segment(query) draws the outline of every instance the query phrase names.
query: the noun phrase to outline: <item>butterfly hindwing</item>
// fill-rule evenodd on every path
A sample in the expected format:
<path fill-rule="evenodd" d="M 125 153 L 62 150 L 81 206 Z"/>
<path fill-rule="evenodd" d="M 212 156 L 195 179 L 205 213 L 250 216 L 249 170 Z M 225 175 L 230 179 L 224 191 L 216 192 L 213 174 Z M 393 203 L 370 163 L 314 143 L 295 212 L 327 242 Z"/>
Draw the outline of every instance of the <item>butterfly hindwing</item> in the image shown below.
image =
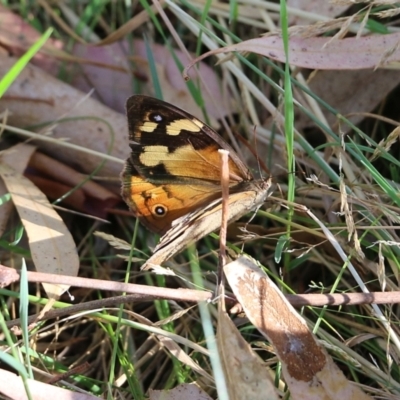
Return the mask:
<path fill-rule="evenodd" d="M 206 187 L 202 185 L 170 184 L 172 183 L 157 184 L 152 183 L 140 176 L 132 165 L 128 161 L 122 174 L 122 196 L 130 208 L 146 227 L 156 233 L 163 235 L 171 228 L 173 221 L 185 215 L 206 203 L 220 197 L 220 191 L 218 186 Z"/>

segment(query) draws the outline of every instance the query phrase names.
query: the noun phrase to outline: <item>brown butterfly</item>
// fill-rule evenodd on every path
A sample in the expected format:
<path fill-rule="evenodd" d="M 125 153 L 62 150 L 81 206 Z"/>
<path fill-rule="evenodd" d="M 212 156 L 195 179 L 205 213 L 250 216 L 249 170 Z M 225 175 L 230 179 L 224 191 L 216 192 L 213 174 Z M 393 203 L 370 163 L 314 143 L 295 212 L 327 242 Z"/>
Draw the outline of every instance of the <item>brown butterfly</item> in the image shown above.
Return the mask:
<path fill-rule="evenodd" d="M 221 202 L 221 160 L 218 149 L 229 150 L 229 222 L 233 221 L 259 206 L 264 202 L 269 193 L 270 181 L 264 180 L 255 180 L 249 170 L 234 151 L 213 129 L 190 114 L 170 104 L 154 98 L 140 95 L 136 95 L 129 98 L 126 105 L 129 130 L 129 144 L 132 150 L 122 174 L 122 196 L 130 208 L 145 226 L 154 232 L 164 235 L 166 239 L 162 238 L 158 248 L 162 247 L 181 236 L 187 238 L 180 246 L 174 242 L 171 249 L 182 249 L 191 241 L 197 240 L 220 226 Z"/>

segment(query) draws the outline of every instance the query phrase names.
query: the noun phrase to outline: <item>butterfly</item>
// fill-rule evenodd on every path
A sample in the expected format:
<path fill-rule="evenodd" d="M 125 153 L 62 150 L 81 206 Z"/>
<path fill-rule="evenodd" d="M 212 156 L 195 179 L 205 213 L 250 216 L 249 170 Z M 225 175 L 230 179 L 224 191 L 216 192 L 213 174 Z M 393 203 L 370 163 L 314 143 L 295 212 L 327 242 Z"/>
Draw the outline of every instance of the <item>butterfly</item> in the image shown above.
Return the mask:
<path fill-rule="evenodd" d="M 170 244 L 170 254 L 180 251 L 191 241 L 195 241 L 220 227 L 222 202 L 221 177 L 221 160 L 218 149 L 229 150 L 229 222 L 236 220 L 248 212 L 260 206 L 269 194 L 270 180 L 255 180 L 250 171 L 234 150 L 210 127 L 190 114 L 169 103 L 148 96 L 134 95 L 128 99 L 126 105 L 131 153 L 125 164 L 121 177 L 122 183 L 122 197 L 141 223 L 153 232 L 163 235 L 156 251 Z"/>

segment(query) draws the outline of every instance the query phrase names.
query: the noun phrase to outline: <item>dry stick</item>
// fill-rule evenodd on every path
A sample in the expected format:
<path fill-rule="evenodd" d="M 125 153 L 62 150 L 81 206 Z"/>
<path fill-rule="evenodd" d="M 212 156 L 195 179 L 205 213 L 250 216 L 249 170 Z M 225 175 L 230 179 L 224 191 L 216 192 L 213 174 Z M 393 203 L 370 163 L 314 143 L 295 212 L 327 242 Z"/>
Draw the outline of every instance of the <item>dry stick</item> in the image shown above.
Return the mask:
<path fill-rule="evenodd" d="M 79 374 L 81 375 L 86 373 L 90 368 L 91 367 L 89 362 L 84 362 L 84 363 L 73 368 L 64 373 L 56 375 L 45 383 L 54 385 L 56 383 L 60 382 L 61 380 L 65 380 L 71 376 L 72 375 Z"/>
<path fill-rule="evenodd" d="M 219 151 L 221 158 L 221 174 L 222 208 L 220 236 L 220 250 L 219 254 L 218 277 L 219 288 L 218 289 L 218 293 L 221 298 L 224 298 L 224 274 L 223 270 L 227 260 L 226 253 L 226 247 L 227 227 L 228 223 L 229 201 L 229 151 L 221 149 L 217 151 Z M 221 305 L 224 312 L 226 311 L 224 301 Z"/>
<path fill-rule="evenodd" d="M 373 293 L 325 294 L 284 295 L 292 306 L 298 308 L 306 306 L 324 306 L 328 305 L 335 306 L 351 305 L 370 304 L 381 304 L 400 303 L 400 292 L 377 292 Z M 111 297 L 99 300 L 89 301 L 60 309 L 49 310 L 40 320 L 40 322 L 47 320 L 63 317 L 76 314 L 80 312 L 116 307 L 122 304 L 130 304 L 136 302 L 152 302 L 156 299 L 171 299 L 176 300 L 177 296 L 172 297 L 165 294 L 160 296 L 137 294 L 132 294 L 128 295 Z M 211 300 L 213 296 L 211 292 L 194 291 L 187 290 L 192 293 L 186 299 L 184 295 L 181 301 L 197 303 L 199 297 L 203 300 Z M 8 328 L 16 327 L 20 325 L 20 318 L 5 322 Z M 28 325 L 38 321 L 39 314 L 35 314 L 28 317 Z M 89 287 L 96 290 L 95 279 L 86 279 L 92 283 L 81 287 Z M 237 300 L 232 297 L 225 298 L 226 302 L 232 305 L 237 304 Z M 193 291 L 203 295 L 204 296 L 193 296 Z M 42 282 L 39 280 L 32 280 L 36 282 Z M 18 335 L 18 330 L 13 332 Z M 149 286 L 142 285 L 144 288 Z M 42 274 L 46 276 L 51 274 Z M 136 287 L 141 285 L 132 285 Z M 175 290 L 169 289 L 170 292 Z M 179 295 L 182 289 L 180 289 Z"/>
<path fill-rule="evenodd" d="M 139 299 L 141 295 L 143 298 L 167 299 L 181 301 L 188 301 L 192 302 L 207 301 L 212 298 L 212 293 L 204 291 L 180 288 L 176 289 L 157 287 L 144 285 L 124 283 L 120 282 L 107 280 L 93 279 L 63 275 L 51 274 L 39 272 L 27 271 L 27 278 L 28 282 L 48 283 L 57 284 L 109 291 L 124 292 L 131 294 L 135 294 Z M 0 265 L 0 288 L 6 287 L 12 283 L 20 281 L 20 271 Z"/>
<path fill-rule="evenodd" d="M 69 276 L 28 271 L 27 276 L 28 282 L 61 284 L 78 287 L 119 292 L 126 292 L 132 294 L 129 301 L 151 301 L 155 299 L 164 299 L 189 302 L 194 303 L 201 301 L 210 301 L 214 295 L 210 292 L 180 288 L 175 289 L 156 287 L 145 285 L 131 284 L 112 281 Z M 387 292 L 327 294 L 310 294 L 284 295 L 294 307 L 331 305 L 334 306 L 368 304 L 391 304 L 400 303 L 400 291 L 394 291 L 392 292 Z M 20 271 L 1 265 L 0 266 L 0 289 L 20 280 Z M 124 296 L 113 298 L 112 304 L 124 303 Z M 233 304 L 237 303 L 233 297 L 227 300 Z M 111 298 L 99 300 L 99 302 L 106 301 Z M 104 306 L 105 303 L 100 303 Z"/>
<path fill-rule="evenodd" d="M 110 297 L 98 300 L 88 301 L 74 305 L 68 306 L 64 308 L 50 310 L 45 314 L 41 316 L 40 313 L 30 315 L 27 320 L 27 323 L 31 329 L 34 324 L 53 319 L 59 319 L 71 315 L 75 315 L 79 313 L 85 313 L 84 317 L 95 318 L 93 315 L 87 314 L 88 310 L 95 313 L 105 309 L 115 308 L 123 304 L 132 304 L 139 301 L 144 302 L 152 302 L 158 299 L 162 300 L 165 299 L 161 297 L 147 296 L 132 294 L 130 295 Z M 19 318 L 5 322 L 6 326 L 11 329 L 12 327 L 14 335 L 21 335 L 23 331 L 15 329 L 15 328 L 20 326 L 21 322 Z"/>

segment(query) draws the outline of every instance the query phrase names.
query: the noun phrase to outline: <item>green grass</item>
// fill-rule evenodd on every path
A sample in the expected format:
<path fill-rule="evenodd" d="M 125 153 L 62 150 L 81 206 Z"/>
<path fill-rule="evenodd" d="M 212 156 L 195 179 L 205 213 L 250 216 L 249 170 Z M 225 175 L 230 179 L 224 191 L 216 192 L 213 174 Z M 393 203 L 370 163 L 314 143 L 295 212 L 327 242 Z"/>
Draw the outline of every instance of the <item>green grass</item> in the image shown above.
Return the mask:
<path fill-rule="evenodd" d="M 4 75 L 0 81 L 0 97 L 2 97 L 6 91 L 29 62 L 40 50 L 41 48 L 46 42 L 50 37 L 53 31 L 53 28 L 48 28 L 38 41 L 33 44 L 26 52 L 23 56 L 21 56 L 11 69 L 10 69 L 6 75 Z"/>
<path fill-rule="evenodd" d="M 246 137 L 252 146 L 255 124 L 258 155 L 265 164 L 280 167 L 272 171 L 277 185 L 274 197 L 252 222 L 261 230 L 260 239 L 243 245 L 244 251 L 255 258 L 285 292 L 351 293 L 361 291 L 359 279 L 372 291 L 381 291 L 377 266 L 382 267 L 388 290 L 398 291 L 399 257 L 397 230 L 399 223 L 399 182 L 395 180 L 400 166 L 398 144 L 384 146 L 380 141 L 386 139 L 392 128 L 380 121 L 371 121 L 355 126 L 335 109 L 310 91 L 295 69 L 252 54 L 232 54 L 234 62 L 225 55 L 205 60 L 220 78 L 222 93 L 229 93 L 230 110 L 239 114 L 238 118 L 229 114 L 228 123 L 234 133 Z M 214 398 L 226 396 L 218 358 L 209 358 L 217 319 L 215 304 L 202 304 L 190 309 L 191 304 L 160 299 L 83 312 L 42 323 L 33 331 L 29 331 L 27 322 L 22 323 L 23 341 L 14 335 L 7 325 L 10 320 L 39 312 L 47 302 L 40 290 L 23 282 L 0 292 L 1 307 L 0 324 L 3 334 L 1 360 L 27 379 L 33 366 L 53 375 L 64 373 L 87 362 L 92 366 L 69 377 L 68 382 L 91 394 L 108 398 L 147 398 L 149 389 L 169 389 L 183 383 L 196 382 Z M 399 395 L 399 367 L 394 360 L 397 353 L 396 334 L 399 323 L 395 306 L 306 307 L 300 310 L 314 332 L 349 379 L 374 390 L 386 390 L 387 397 Z M 189 51 L 199 55 L 213 48 L 259 36 L 264 31 L 243 19 L 242 3 L 230 2 L 223 17 L 209 1 L 202 9 L 189 2 L 165 3 L 166 15 L 153 10 L 150 3 L 142 0 L 141 5 L 150 14 L 147 22 L 128 35 L 131 42 L 145 36 L 149 71 L 155 95 L 160 98 L 165 94 L 164 79 L 156 62 L 151 45 L 155 42 L 166 47 L 181 71 L 184 66 L 178 59 L 173 27 Z M 177 276 L 160 276 L 140 271 L 140 262 L 124 263 L 118 256 L 118 251 L 97 239 L 87 240 L 86 234 L 100 228 L 97 223 L 72 215 L 65 217 L 77 241 L 81 257 L 81 276 L 166 287 L 215 289 L 218 242 L 213 238 L 205 238 L 167 264 Z M 58 8 L 53 10 L 78 34 L 88 31 L 103 38 L 139 13 L 123 3 L 90 1 L 84 5 L 69 1 L 68 5 L 79 18 L 73 23 Z M 14 10 L 45 32 L 0 82 L 0 96 L 7 96 L 7 89 L 34 54 L 38 51 L 51 34 L 71 46 L 74 40 L 41 8 L 31 8 L 23 2 L 11 2 Z M 101 229 L 132 244 L 131 258 L 149 256 L 158 239 L 130 218 L 109 215 L 112 224 Z M 272 352 L 262 350 L 270 344 L 248 323 L 242 326 L 241 332 L 274 371 L 276 384 L 282 384 L 281 367 Z M 22 254 L 29 261 L 29 254 L 22 243 L 11 246 L 18 221 L 14 220 L 0 243 L 6 259 L 19 267 Z M 53 309 L 105 298 L 116 294 L 93 289 L 70 289 L 74 299 L 65 296 L 53 305 Z M 205 372 L 216 378 L 214 385 L 163 345 L 159 335 L 173 342 Z M 197 79 L 189 82 L 189 92 L 204 113 L 204 120 L 211 120 L 203 87 Z M 290 12 L 281 1 L 280 17 L 274 21 L 281 24 L 286 51 L 290 52 L 290 31 L 286 25 Z M 328 125 L 306 101 L 304 94 L 310 95 L 319 109 L 335 116 L 341 127 Z M 315 136 L 295 129 L 298 115 L 308 115 Z M 391 26 L 384 21 L 376 25 L 372 17 L 366 28 L 382 33 Z M 331 232 L 336 243 L 327 241 L 318 222 Z M 316 216 L 315 220 L 292 203 L 304 204 Z M 353 219 L 357 234 L 348 242 L 348 229 Z M 132 88 L 144 87 L 143 82 L 133 74 Z M 340 203 L 346 195 L 349 208 L 340 214 Z M 253 157 L 243 151 L 242 156 L 256 169 Z M 265 110 L 269 100 L 275 108 L 275 117 Z M 285 117 L 283 127 L 276 123 L 279 112 Z M 333 245 L 343 249 L 344 259 L 339 257 Z M 364 259 L 355 250 L 358 242 L 365 255 Z M 234 250 L 240 253 L 242 246 L 237 245 Z"/>

